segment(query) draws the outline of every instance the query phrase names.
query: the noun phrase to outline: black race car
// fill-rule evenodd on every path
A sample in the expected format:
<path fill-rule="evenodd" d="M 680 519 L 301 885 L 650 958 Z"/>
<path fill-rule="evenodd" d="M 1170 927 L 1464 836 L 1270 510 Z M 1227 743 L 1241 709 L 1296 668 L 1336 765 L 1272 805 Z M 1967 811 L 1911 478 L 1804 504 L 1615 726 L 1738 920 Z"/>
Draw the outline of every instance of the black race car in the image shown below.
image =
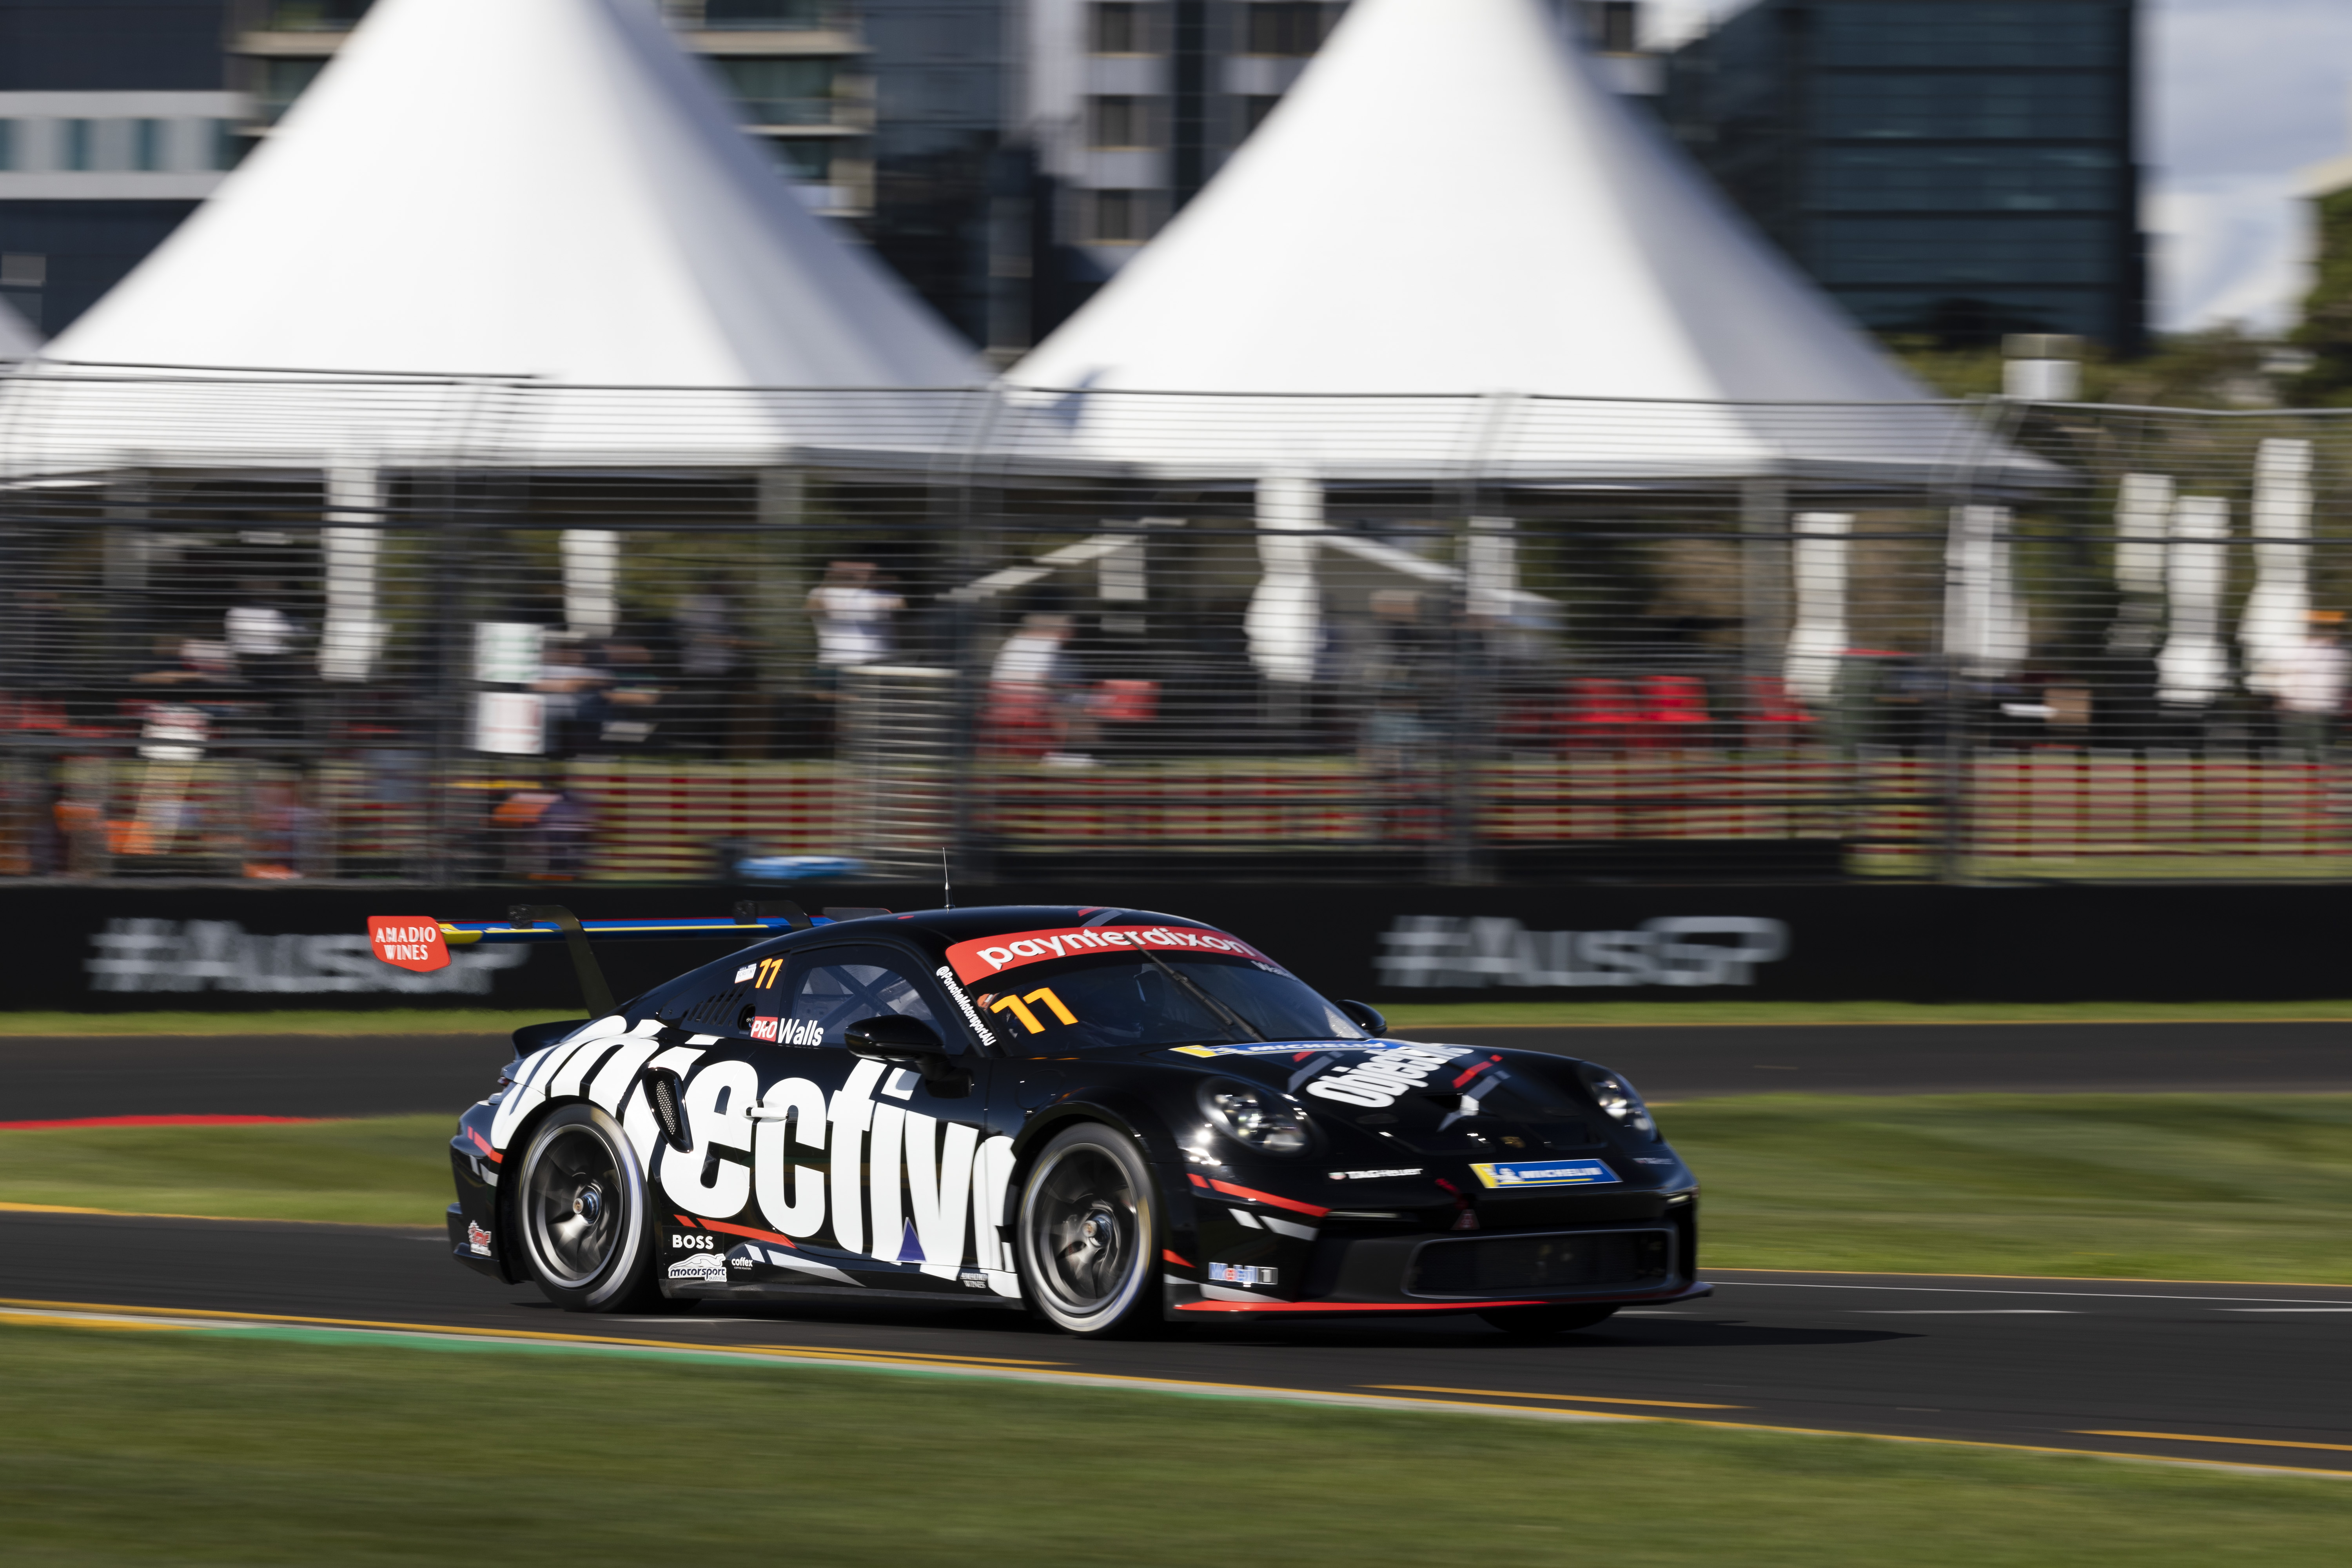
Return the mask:
<path fill-rule="evenodd" d="M 1326 999 L 1245 940 L 1178 917 L 1109 907 L 988 907 L 815 921 L 745 906 L 734 921 L 580 924 L 562 910 L 518 910 L 513 926 L 380 922 L 421 967 L 445 942 L 570 940 L 598 1017 L 525 1028 L 496 1092 L 464 1113 L 452 1145 L 457 1193 L 447 1221 L 458 1261 L 580 1311 L 645 1310 L 666 1301 L 950 1297 L 1034 1310 L 1074 1335 L 1135 1333 L 1164 1321 L 1240 1316 L 1473 1312 L 1513 1332 L 1556 1332 L 1594 1325 L 1624 1305 L 1707 1294 L 1696 1278 L 1696 1183 L 1621 1074 L 1553 1055 L 1391 1040 L 1372 1007 Z M 615 1007 L 604 1000 L 586 935 L 709 935 L 714 929 L 763 939 Z"/>

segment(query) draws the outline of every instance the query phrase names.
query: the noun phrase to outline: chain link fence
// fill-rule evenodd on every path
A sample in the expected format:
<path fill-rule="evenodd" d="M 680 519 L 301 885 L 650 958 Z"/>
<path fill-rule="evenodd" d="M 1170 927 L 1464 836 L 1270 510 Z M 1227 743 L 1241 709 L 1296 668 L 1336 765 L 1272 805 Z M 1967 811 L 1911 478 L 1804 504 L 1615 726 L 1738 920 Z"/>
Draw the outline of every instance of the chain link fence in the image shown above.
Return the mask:
<path fill-rule="evenodd" d="M 1508 398 L 1183 398 L 1012 389 L 886 393 L 543 387 L 525 381 L 201 374 L 68 365 L 0 380 L 0 877 L 562 881 L 935 874 L 943 852 L 959 877 L 1527 881 L 1592 879 L 2305 877 L 2352 868 L 2339 741 L 2352 591 L 2352 426 L 2338 413 L 2208 413 L 2026 404 L 1749 407 Z"/>

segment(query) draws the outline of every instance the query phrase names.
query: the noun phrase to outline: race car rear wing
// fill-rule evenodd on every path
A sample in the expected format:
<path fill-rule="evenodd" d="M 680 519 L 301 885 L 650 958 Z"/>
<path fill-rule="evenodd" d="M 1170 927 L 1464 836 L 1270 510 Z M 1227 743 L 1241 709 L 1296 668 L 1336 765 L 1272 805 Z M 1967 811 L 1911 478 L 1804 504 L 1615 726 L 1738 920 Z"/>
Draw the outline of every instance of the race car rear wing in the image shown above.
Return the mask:
<path fill-rule="evenodd" d="M 590 1017 L 603 1016 L 614 1011 L 614 998 L 590 944 L 593 940 L 710 940 L 751 942 L 816 925 L 891 912 L 875 908 L 833 908 L 814 918 L 792 902 L 741 900 L 735 904 L 732 917 L 583 921 L 564 906 L 511 905 L 506 922 L 459 922 L 416 917 L 370 917 L 369 929 L 375 957 L 401 967 L 427 972 L 447 966 L 450 949 L 487 944 L 564 942 L 570 952 Z"/>

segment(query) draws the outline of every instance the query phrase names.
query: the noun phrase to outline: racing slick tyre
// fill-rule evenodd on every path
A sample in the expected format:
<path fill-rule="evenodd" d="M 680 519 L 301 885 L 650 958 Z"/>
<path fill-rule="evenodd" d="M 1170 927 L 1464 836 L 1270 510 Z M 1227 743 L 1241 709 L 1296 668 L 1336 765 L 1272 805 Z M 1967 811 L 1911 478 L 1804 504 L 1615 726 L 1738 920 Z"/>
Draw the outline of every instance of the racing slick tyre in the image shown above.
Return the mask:
<path fill-rule="evenodd" d="M 634 1151 L 617 1121 L 593 1104 L 565 1105 L 538 1124 L 516 1169 L 511 1222 L 529 1273 L 550 1300 L 572 1311 L 605 1311 L 657 1309 L 664 1304 L 654 1274 L 653 1229 L 646 1184 Z"/>
<path fill-rule="evenodd" d="M 1157 1279 L 1159 1204 L 1149 1169 L 1131 1139 L 1099 1123 L 1079 1123 L 1055 1135 L 1035 1160 L 1022 1190 L 1016 1235 L 1020 1273 L 1034 1309 L 1059 1328 L 1082 1337 L 1136 1336 L 1153 1332 L 1162 1325 Z"/>
<path fill-rule="evenodd" d="M 1478 1316 L 1495 1328 L 1518 1337 L 1543 1337 L 1590 1329 L 1613 1316 L 1619 1309 L 1615 1304 L 1586 1305 L 1564 1305 L 1503 1308 L 1479 1312 Z"/>

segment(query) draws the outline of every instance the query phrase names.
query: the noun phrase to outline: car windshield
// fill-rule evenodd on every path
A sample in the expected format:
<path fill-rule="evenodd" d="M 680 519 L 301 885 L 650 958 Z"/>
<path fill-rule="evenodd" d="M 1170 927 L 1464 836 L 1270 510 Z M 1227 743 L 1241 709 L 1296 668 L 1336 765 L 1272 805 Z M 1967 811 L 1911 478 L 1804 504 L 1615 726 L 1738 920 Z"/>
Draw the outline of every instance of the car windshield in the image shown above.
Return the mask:
<path fill-rule="evenodd" d="M 1334 1005 L 1292 976 L 1236 958 L 1171 952 L 1152 959 L 1129 955 L 1083 957 L 1024 965 L 1014 972 L 972 983 L 971 991 L 991 1027 L 1016 1054 L 1044 1055 L 1124 1047 L 1246 1042 L 1252 1039 L 1360 1039 L 1367 1037 Z"/>

